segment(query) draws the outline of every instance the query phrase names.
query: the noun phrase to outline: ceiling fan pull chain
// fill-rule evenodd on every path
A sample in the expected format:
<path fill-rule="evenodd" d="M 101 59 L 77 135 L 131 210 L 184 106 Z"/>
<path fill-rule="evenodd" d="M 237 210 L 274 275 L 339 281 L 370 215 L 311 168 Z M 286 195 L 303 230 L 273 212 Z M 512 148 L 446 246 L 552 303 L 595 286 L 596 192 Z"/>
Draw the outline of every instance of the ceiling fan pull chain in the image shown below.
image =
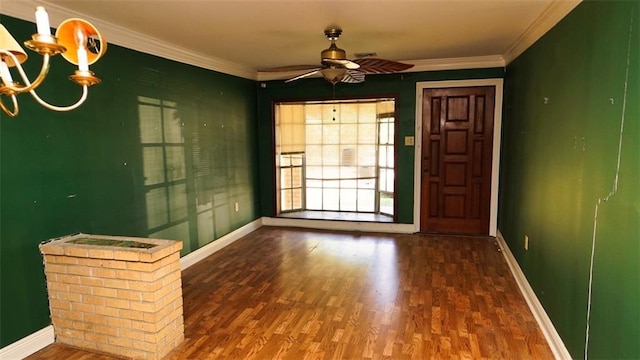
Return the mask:
<path fill-rule="evenodd" d="M 333 89 L 332 93 L 334 102 L 333 103 L 333 121 L 335 122 L 336 105 L 335 100 L 335 87 L 336 83 L 335 82 L 331 84 Z"/>

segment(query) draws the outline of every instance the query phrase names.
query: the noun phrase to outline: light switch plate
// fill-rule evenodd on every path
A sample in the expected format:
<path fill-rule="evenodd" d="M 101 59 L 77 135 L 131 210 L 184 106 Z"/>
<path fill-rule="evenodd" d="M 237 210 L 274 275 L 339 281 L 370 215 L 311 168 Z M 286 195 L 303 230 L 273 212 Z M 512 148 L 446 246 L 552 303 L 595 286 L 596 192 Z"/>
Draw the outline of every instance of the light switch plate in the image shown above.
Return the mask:
<path fill-rule="evenodd" d="M 414 136 L 405 136 L 405 146 L 414 146 Z"/>

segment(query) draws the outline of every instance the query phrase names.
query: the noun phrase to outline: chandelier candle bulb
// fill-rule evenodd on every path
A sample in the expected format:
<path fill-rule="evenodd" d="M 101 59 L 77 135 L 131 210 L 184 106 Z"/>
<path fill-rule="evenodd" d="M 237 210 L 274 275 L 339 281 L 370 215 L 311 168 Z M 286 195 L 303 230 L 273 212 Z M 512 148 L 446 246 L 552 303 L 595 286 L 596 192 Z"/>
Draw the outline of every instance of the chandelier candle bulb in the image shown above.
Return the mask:
<path fill-rule="evenodd" d="M 89 69 L 88 63 L 87 52 L 84 47 L 80 47 L 77 51 L 78 59 L 78 69 L 81 71 L 88 71 Z"/>
<path fill-rule="evenodd" d="M 51 35 L 49 20 L 48 14 L 43 6 L 38 6 L 35 13 L 37 29 L 37 33 L 40 35 L 44 35 L 49 36 Z"/>
<path fill-rule="evenodd" d="M 78 69 L 81 71 L 89 71 L 88 64 L 88 57 L 86 49 L 87 37 L 82 27 L 78 25 L 75 30 L 75 41 L 78 48 L 77 50 L 78 64 Z"/>

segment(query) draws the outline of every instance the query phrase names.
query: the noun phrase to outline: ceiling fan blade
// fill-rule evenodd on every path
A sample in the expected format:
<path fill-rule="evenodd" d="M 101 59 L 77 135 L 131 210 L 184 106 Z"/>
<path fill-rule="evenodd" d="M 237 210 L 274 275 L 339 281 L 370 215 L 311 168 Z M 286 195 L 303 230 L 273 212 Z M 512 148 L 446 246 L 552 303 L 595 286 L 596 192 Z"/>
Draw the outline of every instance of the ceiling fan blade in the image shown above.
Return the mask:
<path fill-rule="evenodd" d="M 378 74 L 393 73 L 403 71 L 408 69 L 414 66 L 413 64 L 407 64 L 385 59 L 375 58 L 363 58 L 354 60 L 354 62 L 360 65 L 359 70 L 366 74 Z"/>
<path fill-rule="evenodd" d="M 336 59 L 324 58 L 323 57 L 322 62 L 329 65 L 338 65 L 351 70 L 357 69 L 361 66 L 360 65 L 352 61 L 344 59 Z"/>
<path fill-rule="evenodd" d="M 356 70 L 348 70 L 345 75 L 341 81 L 341 82 L 346 83 L 360 83 L 364 82 L 365 78 L 365 74 L 363 72 Z"/>
<path fill-rule="evenodd" d="M 318 68 L 318 65 L 291 65 L 289 66 L 285 66 L 272 68 L 260 69 L 257 71 L 262 72 L 281 72 L 298 71 L 316 69 Z"/>
<path fill-rule="evenodd" d="M 314 70 L 307 72 L 289 79 L 284 82 L 286 83 L 290 82 L 300 79 L 310 76 L 311 76 L 317 73 L 318 73 L 321 68 L 316 67 Z"/>

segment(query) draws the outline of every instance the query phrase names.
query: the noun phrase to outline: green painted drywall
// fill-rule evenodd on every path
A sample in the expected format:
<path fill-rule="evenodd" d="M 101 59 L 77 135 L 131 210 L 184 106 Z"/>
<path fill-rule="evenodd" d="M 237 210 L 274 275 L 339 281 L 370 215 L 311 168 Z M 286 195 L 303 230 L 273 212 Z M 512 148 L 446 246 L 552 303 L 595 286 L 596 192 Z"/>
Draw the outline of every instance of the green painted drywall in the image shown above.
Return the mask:
<path fill-rule="evenodd" d="M 404 142 L 399 140 L 407 136 L 415 136 L 416 83 L 423 81 L 454 80 L 492 78 L 501 78 L 505 75 L 502 68 L 423 72 L 383 75 L 367 75 L 365 83 L 355 84 L 337 84 L 334 89 L 332 85 L 323 79 L 304 79 L 289 83 L 279 80 L 263 82 L 258 91 L 259 143 L 260 168 L 261 180 L 260 184 L 261 210 L 263 216 L 275 216 L 275 211 L 273 141 L 273 103 L 286 100 L 321 99 L 387 96 L 396 96 L 397 128 L 396 138 L 399 145 L 396 159 L 397 193 L 397 222 L 402 223 L 413 223 L 414 175 L 414 146 L 404 146 Z"/>
<path fill-rule="evenodd" d="M 190 155 L 166 165 L 180 167 L 185 173 L 185 190 L 178 199 L 162 205 L 176 219 L 187 218 L 179 225 L 160 232 L 164 237 L 184 240 L 184 254 L 256 219 L 258 214 L 256 143 L 256 83 L 252 81 L 167 60 L 109 44 L 107 54 L 91 69 L 104 81 L 90 89 L 88 99 L 79 109 L 64 114 L 43 109 L 28 95 L 19 96 L 20 114 L 15 118 L 0 114 L 0 348 L 50 325 L 49 312 L 42 261 L 37 245 L 42 241 L 78 232 L 146 237 L 150 234 L 148 212 L 159 212 L 160 207 L 147 207 L 143 151 L 140 135 L 138 96 L 177 102 L 180 125 L 183 129 L 186 155 L 198 152 L 198 164 Z M 72 103 L 80 93 L 79 87 L 66 79 L 75 68 L 59 57 L 55 57 L 47 81 L 37 90 L 41 97 L 57 104 Z M 34 24 L 2 15 L 2 23 L 19 40 L 28 39 L 35 30 Z M 38 54 L 30 52 L 25 70 L 33 77 L 41 63 Z M 239 212 L 234 211 L 234 202 L 239 202 Z"/>
<path fill-rule="evenodd" d="M 595 238 L 588 358 L 640 359 L 640 34 L 640 4 L 636 1 L 586 1 L 581 4 L 549 32 L 507 67 L 503 126 L 499 213 L 499 228 L 573 358 L 584 358 L 589 279 L 592 249 Z M 529 251 L 524 250 L 524 235 L 529 236 Z"/>

